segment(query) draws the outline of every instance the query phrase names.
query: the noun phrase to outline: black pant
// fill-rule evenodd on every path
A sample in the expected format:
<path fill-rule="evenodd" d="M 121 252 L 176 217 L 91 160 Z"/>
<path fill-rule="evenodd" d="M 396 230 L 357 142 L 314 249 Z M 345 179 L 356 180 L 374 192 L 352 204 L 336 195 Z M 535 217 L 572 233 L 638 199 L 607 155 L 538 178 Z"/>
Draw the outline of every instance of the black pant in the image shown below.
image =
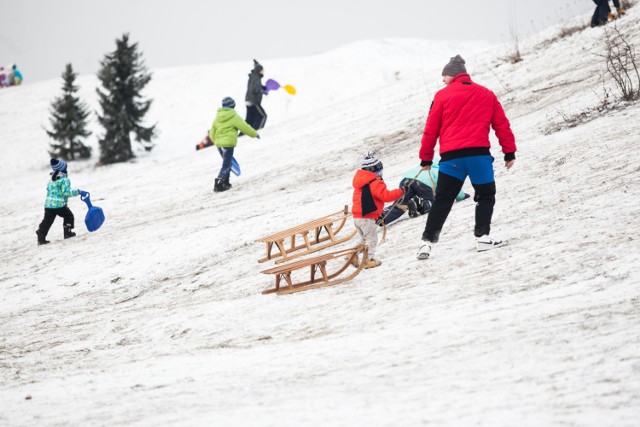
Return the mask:
<path fill-rule="evenodd" d="M 422 239 L 435 243 L 439 240 L 440 233 L 454 202 L 462 187 L 463 182 L 452 176 L 439 172 L 435 200 L 428 217 Z M 475 191 L 474 201 L 476 201 L 475 224 L 474 234 L 477 237 L 490 233 L 491 220 L 495 203 L 495 199 L 496 189 L 495 182 L 484 184 L 472 184 Z"/>
<path fill-rule="evenodd" d="M 608 0 L 594 0 L 594 3 L 596 3 L 596 8 L 592 17 L 591 22 L 591 27 L 594 27 L 606 24 L 608 21 L 608 15 L 611 11 Z"/>
<path fill-rule="evenodd" d="M 70 230 L 74 228 L 74 216 L 70 209 L 66 206 L 60 208 L 44 208 L 44 217 L 42 221 L 39 226 L 38 233 L 44 238 L 48 233 L 56 217 L 59 216 L 63 218 L 63 229 Z"/>
<path fill-rule="evenodd" d="M 383 210 L 382 215 L 384 218 L 384 223 L 388 224 L 402 216 L 406 211 L 398 207 L 398 205 L 406 205 L 413 197 L 417 196 L 432 203 L 434 200 L 433 191 L 429 186 L 415 179 L 413 186 L 411 184 L 410 191 L 402 196 L 402 197 L 390 211 L 387 207 Z M 410 184 L 413 178 L 404 178 L 400 183 L 400 187 Z"/>
<path fill-rule="evenodd" d="M 264 128 L 267 119 L 267 115 L 263 108 L 259 104 L 255 104 L 247 107 L 246 116 L 246 121 L 253 129 L 258 130 Z"/>

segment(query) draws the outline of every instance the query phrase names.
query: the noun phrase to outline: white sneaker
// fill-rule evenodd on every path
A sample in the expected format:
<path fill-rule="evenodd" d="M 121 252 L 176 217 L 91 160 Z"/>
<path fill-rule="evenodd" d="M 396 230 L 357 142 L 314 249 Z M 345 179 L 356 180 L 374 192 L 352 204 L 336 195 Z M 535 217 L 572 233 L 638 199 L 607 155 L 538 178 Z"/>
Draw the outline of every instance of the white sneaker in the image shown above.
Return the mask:
<path fill-rule="evenodd" d="M 498 247 L 503 245 L 504 241 L 491 238 L 489 235 L 485 235 L 478 237 L 476 243 L 478 252 L 485 251 Z"/>
<path fill-rule="evenodd" d="M 420 260 L 425 260 L 429 258 L 432 247 L 432 243 L 427 241 L 422 241 L 421 245 L 419 248 L 417 255 L 417 259 Z"/>

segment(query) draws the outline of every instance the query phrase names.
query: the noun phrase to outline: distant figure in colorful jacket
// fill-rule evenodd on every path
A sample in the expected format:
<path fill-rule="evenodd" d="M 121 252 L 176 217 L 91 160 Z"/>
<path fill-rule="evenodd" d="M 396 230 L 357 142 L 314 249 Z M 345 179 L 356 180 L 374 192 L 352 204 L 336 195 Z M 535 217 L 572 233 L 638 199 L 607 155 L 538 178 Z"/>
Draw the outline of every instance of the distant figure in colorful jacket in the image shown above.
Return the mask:
<path fill-rule="evenodd" d="M 9 86 L 7 73 L 6 72 L 4 68 L 0 66 L 0 88 L 7 87 Z"/>
<path fill-rule="evenodd" d="M 9 85 L 19 85 L 22 83 L 23 77 L 21 73 L 17 68 L 17 64 L 11 64 L 11 69 L 9 81 Z"/>
<path fill-rule="evenodd" d="M 419 166 L 412 168 L 405 172 L 399 184 L 400 188 L 413 182 L 415 183 L 411 186 L 410 191 L 402 197 L 394 207 L 389 206 L 385 208 L 380 216 L 386 226 L 387 225 L 399 218 L 406 212 L 413 218 L 429 213 L 434 200 L 433 187 L 437 185 L 439 166 L 439 158 L 434 158 L 430 171 L 425 171 Z M 464 200 L 471 196 L 461 190 L 456 197 L 456 202 Z M 380 226 L 382 221 L 379 221 Z"/>
<path fill-rule="evenodd" d="M 596 8 L 592 17 L 591 22 L 591 27 L 600 26 L 606 24 L 610 20 L 614 20 L 619 17 L 625 14 L 625 10 L 621 8 L 619 0 L 613 0 L 614 8 L 615 6 L 618 15 L 614 15 L 611 11 L 609 4 L 609 0 L 594 0 L 595 5 L 596 3 Z"/>
<path fill-rule="evenodd" d="M 386 185 L 382 178 L 383 168 L 382 162 L 371 152 L 367 152 L 362 158 L 361 167 L 356 173 L 353 179 L 354 190 L 352 212 L 355 226 L 362 242 L 368 246 L 368 260 L 364 263 L 364 268 L 374 268 L 382 264 L 375 258 L 375 254 L 378 240 L 377 236 L 378 228 L 376 222 L 382 212 L 385 202 L 395 201 L 410 191 L 409 186 L 392 190 L 388 190 Z"/>
<path fill-rule="evenodd" d="M 214 143 L 222 157 L 223 161 L 218 177 L 215 179 L 214 192 L 220 192 L 228 190 L 232 187 L 229 181 L 234 150 L 237 144 L 238 136 L 238 130 L 253 138 L 260 138 L 259 133 L 244 121 L 243 121 L 234 109 L 236 104 L 234 100 L 230 97 L 225 97 L 222 102 L 222 107 L 218 109 L 216 117 L 209 132 L 209 137 Z"/>
<path fill-rule="evenodd" d="M 85 192 L 78 189 L 71 189 L 70 181 L 67 175 L 67 165 L 65 161 L 53 158 L 50 162 L 52 168 L 51 179 L 47 185 L 47 195 L 44 206 L 44 217 L 36 232 L 38 239 L 38 245 L 48 244 L 49 242 L 46 237 L 56 217 L 59 216 L 63 218 L 63 235 L 64 239 L 70 238 L 77 235 L 72 231 L 74 227 L 74 216 L 67 204 L 68 198 L 79 195 L 86 196 Z"/>
<path fill-rule="evenodd" d="M 267 115 L 261 105 L 262 96 L 268 92 L 265 86 L 263 86 L 261 80 L 264 75 L 264 71 L 263 66 L 254 59 L 254 67 L 249 75 L 247 90 L 245 98 L 246 106 L 246 121 L 250 126 L 256 130 L 264 128 L 267 119 Z"/>

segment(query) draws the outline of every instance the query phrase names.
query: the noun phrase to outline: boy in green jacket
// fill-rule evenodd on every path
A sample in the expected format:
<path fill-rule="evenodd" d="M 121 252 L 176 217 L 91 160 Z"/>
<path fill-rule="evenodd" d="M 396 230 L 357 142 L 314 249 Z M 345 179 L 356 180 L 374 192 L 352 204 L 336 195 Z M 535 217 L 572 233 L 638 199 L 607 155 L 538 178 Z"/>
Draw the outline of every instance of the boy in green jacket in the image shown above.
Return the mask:
<path fill-rule="evenodd" d="M 52 168 L 51 179 L 47 185 L 47 195 L 44 207 L 44 218 L 40 224 L 36 232 L 38 239 L 38 245 L 48 244 L 46 237 L 56 217 L 59 216 L 63 218 L 64 240 L 77 235 L 72 231 L 74 227 L 74 216 L 67 204 L 68 197 L 74 197 L 80 194 L 84 194 L 83 190 L 75 189 L 71 189 L 70 181 L 67 175 L 67 165 L 65 161 L 52 158 L 50 162 Z"/>
<path fill-rule="evenodd" d="M 261 138 L 255 130 L 243 120 L 238 115 L 235 110 L 235 101 L 229 97 L 225 97 L 222 102 L 222 107 L 218 109 L 217 114 L 209 133 L 209 137 L 214 143 L 223 159 L 222 166 L 218 176 L 215 180 L 214 192 L 220 192 L 225 191 L 231 188 L 229 180 L 234 149 L 237 145 L 238 131 L 253 138 Z"/>

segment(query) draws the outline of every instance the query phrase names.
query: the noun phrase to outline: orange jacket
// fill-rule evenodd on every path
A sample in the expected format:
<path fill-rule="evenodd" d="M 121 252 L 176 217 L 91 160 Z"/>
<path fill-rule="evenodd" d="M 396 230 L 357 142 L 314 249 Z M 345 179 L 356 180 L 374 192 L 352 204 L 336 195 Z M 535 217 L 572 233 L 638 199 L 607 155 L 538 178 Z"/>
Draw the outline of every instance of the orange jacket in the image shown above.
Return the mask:
<path fill-rule="evenodd" d="M 353 179 L 353 188 L 354 186 L 352 213 L 354 218 L 364 218 L 377 219 L 380 215 L 383 209 L 385 202 L 391 202 L 396 200 L 403 196 L 403 190 L 399 188 L 392 190 L 388 190 L 384 181 L 375 173 L 361 169 L 358 169 Z M 376 210 L 363 216 L 363 202 L 367 205 L 367 201 L 363 199 L 363 188 L 367 185 L 369 185 L 370 190 Z"/>

